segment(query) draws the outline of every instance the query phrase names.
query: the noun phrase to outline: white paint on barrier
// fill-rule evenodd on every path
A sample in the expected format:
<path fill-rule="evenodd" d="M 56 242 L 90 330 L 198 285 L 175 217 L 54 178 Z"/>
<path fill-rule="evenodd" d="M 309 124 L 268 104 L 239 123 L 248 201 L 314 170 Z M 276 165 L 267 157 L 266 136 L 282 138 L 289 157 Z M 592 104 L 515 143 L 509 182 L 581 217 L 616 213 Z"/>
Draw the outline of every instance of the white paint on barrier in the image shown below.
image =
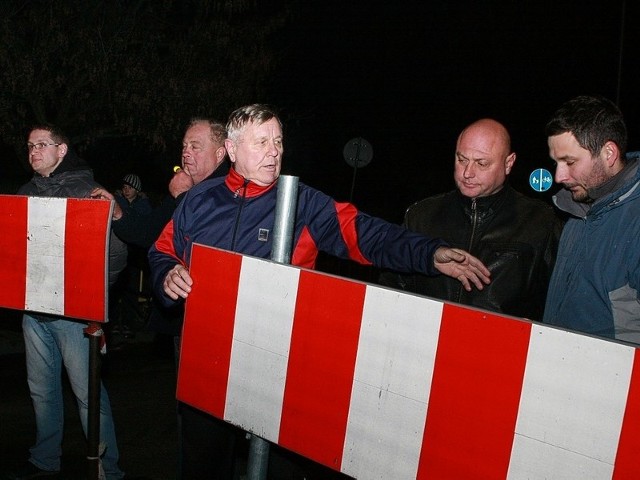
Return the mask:
<path fill-rule="evenodd" d="M 513 448 L 508 478 L 530 478 L 533 471 L 537 478 L 576 478 L 576 472 L 582 472 L 579 478 L 611 478 L 626 404 L 633 363 L 634 349 L 627 346 L 540 325 L 533 325 Z"/>
<path fill-rule="evenodd" d="M 544 442 L 522 436 L 517 434 L 514 438 L 514 449 L 518 451 L 517 458 L 512 455 L 507 478 L 511 480 L 531 479 L 552 480 L 603 480 L 612 478 L 612 469 L 610 465 L 583 456 L 571 451 L 562 451 L 556 447 Z"/>
<path fill-rule="evenodd" d="M 606 479 L 612 477 L 632 372 L 635 349 L 625 345 L 532 323 L 525 371 L 513 380 L 521 390 L 518 413 L 515 430 L 511 422 L 504 435 L 513 435 L 508 479 Z M 331 458 L 331 466 L 340 461 L 342 471 L 357 478 L 415 478 L 432 384 L 434 365 L 442 322 L 444 303 L 368 285 L 366 289 L 342 458 Z M 270 440 L 277 442 L 293 318 L 297 301 L 304 305 L 305 298 L 296 299 L 299 270 L 288 266 L 266 265 L 265 261 L 246 257 L 241 275 L 226 417 L 241 426 L 250 425 L 252 430 Z M 464 457 L 466 436 L 462 433 L 447 462 Z M 445 421 L 457 413 L 452 409 L 444 412 Z M 442 342 L 440 347 L 445 351 L 452 346 Z M 333 409 L 331 403 L 324 403 L 320 408 Z M 340 315 L 340 305 L 335 305 L 335 314 Z"/>
<path fill-rule="evenodd" d="M 342 471 L 357 478 L 415 478 L 418 467 L 443 307 L 441 302 L 368 285 L 366 292 L 343 459 Z"/>
<path fill-rule="evenodd" d="M 56 198 L 28 197 L 27 265 L 25 310 L 64 315 L 64 263 L 66 212 L 66 199 Z"/>
<path fill-rule="evenodd" d="M 278 440 L 296 298 L 299 270 L 244 256 L 240 274 L 237 306 L 231 356 L 228 388 L 225 410 L 225 418 L 235 424 L 250 427 L 258 435 L 274 442 Z"/>

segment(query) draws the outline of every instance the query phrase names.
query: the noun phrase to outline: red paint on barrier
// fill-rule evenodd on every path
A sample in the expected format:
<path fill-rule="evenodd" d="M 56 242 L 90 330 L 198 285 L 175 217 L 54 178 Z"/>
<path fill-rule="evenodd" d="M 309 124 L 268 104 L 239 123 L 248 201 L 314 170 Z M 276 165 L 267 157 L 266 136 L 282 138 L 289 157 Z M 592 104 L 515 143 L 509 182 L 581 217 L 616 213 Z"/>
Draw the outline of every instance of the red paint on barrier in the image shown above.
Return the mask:
<path fill-rule="evenodd" d="M 508 470 L 523 381 L 531 328 L 530 323 L 511 320 L 496 315 L 445 303 L 443 312 L 422 448 L 417 478 L 506 478 Z"/>
<path fill-rule="evenodd" d="M 106 298 L 108 269 L 107 271 L 108 255 L 107 243 L 109 223 L 110 202 L 98 200 L 67 199 L 66 208 L 64 270 L 65 316 L 101 322 L 105 322 L 107 318 Z"/>
<path fill-rule="evenodd" d="M 629 391 L 627 398 L 626 408 L 619 441 L 614 470 L 612 478 L 616 480 L 636 479 L 640 478 L 640 462 L 638 462 L 638 445 L 640 445 L 640 352 L 637 348 L 635 352 Z"/>
<path fill-rule="evenodd" d="M 301 270 L 299 282 L 281 421 L 279 444 L 340 471 L 350 402 L 366 285 Z"/>
<path fill-rule="evenodd" d="M 227 388 L 240 273 L 242 262 L 242 256 L 237 254 L 219 255 L 212 255 L 209 249 L 194 245 L 192 252 L 190 273 L 194 281 L 192 293 L 189 298 L 181 340 L 180 364 L 177 389 L 178 399 L 217 417 L 224 418 L 224 411 Z M 201 317 L 197 321 L 189 322 L 188 318 L 196 318 L 195 314 Z"/>
<path fill-rule="evenodd" d="M 26 290 L 27 246 L 28 241 L 27 234 L 27 220 L 28 198 L 23 196 L 17 196 L 1 195 L 0 200 L 0 276 L 3 280 L 3 287 L 0 291 L 0 306 L 15 309 L 24 310 Z"/>

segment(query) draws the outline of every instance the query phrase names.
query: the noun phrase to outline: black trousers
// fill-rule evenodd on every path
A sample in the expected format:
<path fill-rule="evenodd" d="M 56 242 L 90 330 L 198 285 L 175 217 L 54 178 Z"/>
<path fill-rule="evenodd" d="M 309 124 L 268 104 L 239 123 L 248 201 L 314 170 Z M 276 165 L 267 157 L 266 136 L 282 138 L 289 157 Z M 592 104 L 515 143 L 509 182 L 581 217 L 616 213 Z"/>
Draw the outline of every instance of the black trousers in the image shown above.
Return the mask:
<path fill-rule="evenodd" d="M 245 473 L 249 446 L 245 431 L 182 403 L 179 403 L 181 440 L 180 480 L 201 480 L 205 479 L 226 480 L 238 479 Z M 349 477 L 271 443 L 269 453 L 268 480 L 343 480 Z"/>
<path fill-rule="evenodd" d="M 236 457 L 238 453 L 238 444 L 243 441 L 244 431 L 228 423 L 206 414 L 183 403 L 179 403 L 180 426 L 181 458 L 179 462 L 182 480 L 201 480 L 205 479 L 226 480 L 233 480 L 235 473 Z"/>

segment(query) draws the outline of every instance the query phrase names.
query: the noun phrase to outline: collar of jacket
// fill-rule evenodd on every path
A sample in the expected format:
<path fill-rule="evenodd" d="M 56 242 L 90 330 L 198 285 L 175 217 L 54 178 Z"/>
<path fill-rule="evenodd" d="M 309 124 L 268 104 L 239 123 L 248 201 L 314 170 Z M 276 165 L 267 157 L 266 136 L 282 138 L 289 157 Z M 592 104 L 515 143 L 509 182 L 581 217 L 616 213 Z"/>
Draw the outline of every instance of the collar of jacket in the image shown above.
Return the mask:
<path fill-rule="evenodd" d="M 89 166 L 82 158 L 78 156 L 72 148 L 68 147 L 67 154 L 63 158 L 61 162 L 49 176 L 50 177 L 55 177 L 67 172 L 81 171 L 86 170 L 92 170 Z M 34 172 L 34 178 L 48 178 L 43 176 L 36 172 Z"/>
<path fill-rule="evenodd" d="M 488 196 L 472 198 L 462 195 L 458 189 L 457 192 L 457 196 L 459 201 L 463 206 L 466 215 L 470 217 L 475 215 L 477 223 L 480 223 L 493 216 L 495 212 L 499 211 L 502 207 L 509 194 L 511 188 L 509 184 L 505 183 L 503 187 L 497 192 Z M 475 212 L 473 206 L 475 201 Z"/>
<path fill-rule="evenodd" d="M 638 163 L 636 158 L 630 158 L 625 164 L 622 170 L 601 185 L 588 190 L 589 197 L 596 201 L 621 188 L 634 177 L 637 169 Z"/>
<path fill-rule="evenodd" d="M 624 199 L 633 186 L 640 181 L 639 158 L 635 152 L 632 154 L 627 154 L 628 161 L 623 170 L 610 179 L 598 189 L 592 189 L 590 192 L 597 190 L 597 198 L 595 202 L 591 203 L 578 202 L 574 201 L 569 191 L 563 188 L 558 193 L 553 196 L 553 202 L 559 209 L 579 218 L 585 218 L 588 214 L 601 212 L 604 207 L 615 201 Z"/>
<path fill-rule="evenodd" d="M 34 175 L 30 181 L 40 190 L 62 185 L 70 181 L 80 178 L 86 178 L 93 179 L 93 174 L 91 169 L 87 167 L 83 168 L 75 168 L 71 170 L 67 169 L 60 171 L 56 168 L 55 175 L 52 173 L 48 178 L 34 172 Z"/>
<path fill-rule="evenodd" d="M 251 198 L 259 196 L 274 188 L 278 181 L 276 181 L 267 186 L 262 186 L 258 185 L 238 174 L 234 168 L 230 168 L 226 178 L 225 183 L 231 191 L 240 196 L 247 198 Z"/>

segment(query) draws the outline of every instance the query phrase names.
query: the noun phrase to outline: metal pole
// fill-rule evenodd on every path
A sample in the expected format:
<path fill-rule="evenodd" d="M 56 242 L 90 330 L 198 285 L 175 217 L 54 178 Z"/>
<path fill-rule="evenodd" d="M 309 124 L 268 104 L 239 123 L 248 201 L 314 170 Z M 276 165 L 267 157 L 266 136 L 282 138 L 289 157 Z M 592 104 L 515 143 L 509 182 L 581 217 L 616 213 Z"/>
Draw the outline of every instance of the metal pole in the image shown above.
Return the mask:
<path fill-rule="evenodd" d="M 271 255 L 271 260 L 285 264 L 289 264 L 290 260 L 297 202 L 298 177 L 282 175 L 278 181 L 278 186 L 273 238 L 273 243 Z"/>
<path fill-rule="evenodd" d="M 357 160 L 356 160 L 354 164 L 353 171 L 352 182 L 349 200 L 350 203 L 353 203 L 354 191 L 355 190 L 356 176 L 358 167 Z"/>
<path fill-rule="evenodd" d="M 358 139 L 356 151 L 355 156 L 353 160 L 353 166 L 354 168 L 353 173 L 351 190 L 349 200 L 350 203 L 353 203 L 354 191 L 355 191 L 356 175 L 360 160 L 361 139 Z"/>
<path fill-rule="evenodd" d="M 298 177 L 284 175 L 279 177 L 277 188 L 278 188 L 273 237 L 273 243 L 271 255 L 271 260 L 285 264 L 290 263 L 297 204 Z M 269 442 L 255 435 L 251 435 L 247 468 L 247 480 L 266 480 L 268 471 Z"/>
<path fill-rule="evenodd" d="M 89 480 L 98 480 L 100 463 L 99 450 L 100 426 L 100 359 L 99 354 L 101 335 L 89 335 L 89 367 L 87 435 L 88 444 L 87 449 L 87 471 Z"/>

